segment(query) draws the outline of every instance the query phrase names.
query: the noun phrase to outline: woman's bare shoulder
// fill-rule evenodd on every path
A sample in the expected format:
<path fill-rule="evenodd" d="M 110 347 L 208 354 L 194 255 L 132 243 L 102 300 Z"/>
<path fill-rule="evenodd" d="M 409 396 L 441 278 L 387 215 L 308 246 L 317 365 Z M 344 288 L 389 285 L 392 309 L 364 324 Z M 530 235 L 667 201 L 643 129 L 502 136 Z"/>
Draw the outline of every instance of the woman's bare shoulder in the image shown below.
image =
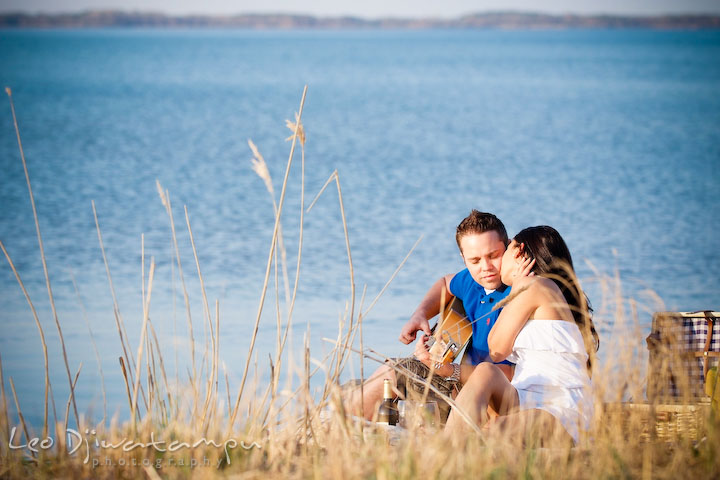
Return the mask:
<path fill-rule="evenodd" d="M 528 277 L 522 277 L 518 278 L 513 282 L 512 291 L 517 293 L 526 292 L 531 295 L 544 294 L 551 292 L 555 292 L 560 291 L 553 280 L 540 276 L 530 276 Z"/>
<path fill-rule="evenodd" d="M 528 276 L 520 277 L 516 278 L 513 282 L 512 289 L 516 291 L 520 289 L 526 290 L 547 287 L 555 283 L 551 280 L 541 276 L 537 276 Z"/>

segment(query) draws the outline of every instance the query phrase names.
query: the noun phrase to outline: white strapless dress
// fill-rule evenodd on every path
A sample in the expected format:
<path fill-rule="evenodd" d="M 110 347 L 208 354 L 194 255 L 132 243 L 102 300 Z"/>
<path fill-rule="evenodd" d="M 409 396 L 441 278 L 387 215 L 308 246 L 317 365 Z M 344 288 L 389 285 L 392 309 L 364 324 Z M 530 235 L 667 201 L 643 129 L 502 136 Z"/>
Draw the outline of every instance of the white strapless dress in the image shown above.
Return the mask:
<path fill-rule="evenodd" d="M 559 320 L 529 320 L 517 336 L 508 360 L 517 364 L 511 384 L 518 390 L 520 410 L 539 409 L 549 412 L 560 422 L 577 443 L 581 432 L 589 429 L 593 413 L 593 401 L 591 381 L 586 366 L 588 356 L 585 349 L 581 332 L 575 323 Z"/>

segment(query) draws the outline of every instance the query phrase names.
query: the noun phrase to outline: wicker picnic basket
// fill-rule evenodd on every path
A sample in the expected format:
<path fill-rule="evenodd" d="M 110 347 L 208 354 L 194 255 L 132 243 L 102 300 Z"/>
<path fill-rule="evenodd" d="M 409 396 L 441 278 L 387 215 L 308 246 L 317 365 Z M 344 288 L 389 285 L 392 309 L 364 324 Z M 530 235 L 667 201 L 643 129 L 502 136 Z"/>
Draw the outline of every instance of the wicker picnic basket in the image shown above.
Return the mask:
<path fill-rule="evenodd" d="M 710 411 L 710 403 L 705 400 L 695 404 L 662 404 L 640 403 L 613 403 L 605 405 L 605 413 L 608 417 L 611 425 L 621 425 L 625 437 L 636 436 L 639 442 L 645 442 L 657 440 L 671 442 L 683 440 L 696 441 L 700 440 L 705 434 Z"/>
<path fill-rule="evenodd" d="M 647 403 L 618 403 L 606 405 L 606 413 L 611 416 L 619 416 L 620 423 L 627 434 L 637 434 L 640 441 L 676 441 L 682 439 L 697 441 L 705 435 L 711 404 L 704 387 L 707 371 L 713 366 L 717 365 L 720 358 L 720 313 L 712 311 L 693 312 L 658 312 L 653 317 L 651 334 L 647 338 L 649 357 L 647 381 Z"/>
<path fill-rule="evenodd" d="M 712 311 L 701 311 L 697 312 L 660 312 L 653 315 L 652 332 L 647 338 L 649 357 L 647 396 L 650 402 L 661 403 L 696 403 L 707 398 L 705 391 L 705 379 L 709 369 L 717 365 L 720 358 L 720 313 Z"/>

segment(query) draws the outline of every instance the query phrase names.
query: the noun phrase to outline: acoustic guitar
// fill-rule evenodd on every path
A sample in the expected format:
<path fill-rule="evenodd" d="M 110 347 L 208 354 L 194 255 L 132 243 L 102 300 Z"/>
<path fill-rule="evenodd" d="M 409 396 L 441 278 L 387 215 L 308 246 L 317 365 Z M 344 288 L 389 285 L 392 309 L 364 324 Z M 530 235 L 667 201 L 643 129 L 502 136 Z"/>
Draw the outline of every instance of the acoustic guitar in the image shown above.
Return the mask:
<path fill-rule="evenodd" d="M 436 325 L 432 328 L 432 335 L 428 340 L 429 351 L 434 361 L 446 364 L 452 363 L 463 350 L 470 341 L 472 334 L 472 325 L 465 312 L 462 302 L 459 298 L 455 297 L 446 307 L 442 316 Z"/>

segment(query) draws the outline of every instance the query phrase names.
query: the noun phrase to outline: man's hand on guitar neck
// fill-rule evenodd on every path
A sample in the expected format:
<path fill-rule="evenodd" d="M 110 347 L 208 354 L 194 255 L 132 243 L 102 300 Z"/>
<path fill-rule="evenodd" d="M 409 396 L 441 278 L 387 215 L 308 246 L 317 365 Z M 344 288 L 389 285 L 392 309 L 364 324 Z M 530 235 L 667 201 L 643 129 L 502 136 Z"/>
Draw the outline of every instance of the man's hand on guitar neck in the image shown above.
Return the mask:
<path fill-rule="evenodd" d="M 430 368 L 432 361 L 432 357 L 428 348 L 427 343 L 429 336 L 421 335 L 416 344 L 416 347 L 414 353 L 414 357 L 421 362 Z"/>
<path fill-rule="evenodd" d="M 421 335 L 416 344 L 414 355 L 415 358 L 424 364 L 430 369 L 434 369 L 436 365 L 433 356 L 430 352 L 427 343 L 430 337 L 423 335 Z M 452 364 L 444 364 L 435 370 L 435 374 L 443 377 L 447 377 L 453 374 L 454 368 Z"/>

